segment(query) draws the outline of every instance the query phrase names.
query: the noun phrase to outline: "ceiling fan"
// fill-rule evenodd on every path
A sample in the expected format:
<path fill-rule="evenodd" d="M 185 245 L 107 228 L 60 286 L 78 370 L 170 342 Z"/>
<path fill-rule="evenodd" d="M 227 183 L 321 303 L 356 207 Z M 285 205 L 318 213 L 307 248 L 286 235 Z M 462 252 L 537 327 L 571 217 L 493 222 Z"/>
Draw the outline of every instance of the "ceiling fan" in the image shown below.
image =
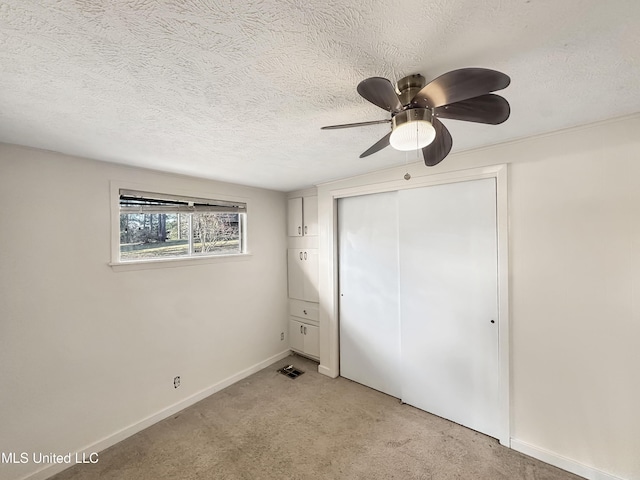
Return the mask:
<path fill-rule="evenodd" d="M 507 120 L 510 113 L 509 103 L 503 97 L 490 93 L 506 88 L 510 82 L 510 78 L 503 73 L 493 70 L 481 68 L 464 68 L 445 73 L 427 84 L 425 78 L 419 74 L 411 75 L 398 80 L 396 89 L 389 80 L 379 77 L 367 78 L 358 84 L 357 91 L 364 99 L 392 113 L 390 119 L 326 126 L 321 129 L 339 129 L 387 123 L 391 123 L 391 131 L 359 156 L 362 158 L 377 152 L 389 145 L 396 149 L 405 151 L 422 149 L 424 160 L 427 166 L 438 165 L 449 153 L 453 144 L 449 131 L 437 118 L 444 118 L 497 125 Z"/>

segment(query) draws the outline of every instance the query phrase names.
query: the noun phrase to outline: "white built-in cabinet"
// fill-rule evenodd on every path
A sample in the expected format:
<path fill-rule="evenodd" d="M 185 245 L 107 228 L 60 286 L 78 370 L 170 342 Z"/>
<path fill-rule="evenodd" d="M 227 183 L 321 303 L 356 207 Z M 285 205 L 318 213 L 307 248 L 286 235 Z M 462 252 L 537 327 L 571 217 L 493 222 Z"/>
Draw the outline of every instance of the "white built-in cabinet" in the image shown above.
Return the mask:
<path fill-rule="evenodd" d="M 299 236 L 313 236 L 317 235 L 317 196 L 309 196 L 307 197 L 296 197 L 288 199 L 288 220 L 287 224 L 288 236 L 294 237 Z"/>
<path fill-rule="evenodd" d="M 290 300 L 290 310 L 289 329 L 290 349 L 307 356 L 319 359 L 319 338 L 318 315 L 318 304 L 296 300 Z"/>
<path fill-rule="evenodd" d="M 318 249 L 288 249 L 288 294 L 289 298 L 313 302 L 318 302 Z"/>
<path fill-rule="evenodd" d="M 287 236 L 300 238 L 289 238 L 289 247 L 287 256 L 288 274 L 289 320 L 289 341 L 291 350 L 319 361 L 319 351 L 318 262 L 317 238 L 313 238 L 318 234 L 317 219 L 317 196 L 312 195 L 308 196 L 301 195 L 288 198 L 287 227 Z"/>

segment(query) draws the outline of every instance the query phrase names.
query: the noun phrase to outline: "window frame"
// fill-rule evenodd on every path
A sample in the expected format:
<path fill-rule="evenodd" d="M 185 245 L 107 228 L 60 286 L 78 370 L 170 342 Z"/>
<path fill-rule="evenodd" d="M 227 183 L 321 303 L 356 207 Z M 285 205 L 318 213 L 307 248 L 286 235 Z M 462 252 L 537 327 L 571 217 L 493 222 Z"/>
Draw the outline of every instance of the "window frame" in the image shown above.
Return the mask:
<path fill-rule="evenodd" d="M 157 185 L 139 184 L 115 181 L 110 181 L 111 214 L 111 260 L 108 265 L 115 271 L 124 271 L 173 267 L 248 260 L 251 256 L 249 249 L 249 238 L 248 215 L 250 200 L 244 197 L 221 194 L 204 193 L 193 190 L 186 190 L 165 185 Z M 173 257 L 121 260 L 120 255 L 120 190 L 133 190 L 141 192 L 147 192 L 151 195 L 190 197 L 214 201 L 242 203 L 246 205 L 246 211 L 241 217 L 241 239 L 242 251 L 238 253 L 224 254 L 196 254 L 187 256 Z"/>

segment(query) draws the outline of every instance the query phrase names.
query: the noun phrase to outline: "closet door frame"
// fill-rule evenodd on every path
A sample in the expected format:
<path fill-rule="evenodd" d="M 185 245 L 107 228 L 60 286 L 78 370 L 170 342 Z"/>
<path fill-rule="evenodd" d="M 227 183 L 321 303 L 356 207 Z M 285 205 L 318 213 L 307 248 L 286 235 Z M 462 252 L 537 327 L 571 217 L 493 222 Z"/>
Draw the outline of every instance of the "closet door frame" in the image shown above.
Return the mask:
<path fill-rule="evenodd" d="M 499 440 L 502 445 L 510 447 L 511 428 L 510 381 L 510 350 L 508 262 L 508 231 L 507 164 L 497 165 L 436 174 L 426 174 L 422 164 L 409 181 L 403 179 L 401 174 L 393 177 L 398 179 L 388 180 L 392 172 L 382 172 L 383 177 L 373 182 L 365 176 L 346 181 L 318 186 L 318 205 L 320 236 L 319 253 L 320 359 L 319 373 L 336 378 L 339 374 L 338 250 L 337 235 L 337 200 L 341 198 L 467 181 L 488 178 L 496 178 L 496 205 L 498 277 L 498 318 L 499 334 L 498 341 L 499 413 L 500 417 Z"/>

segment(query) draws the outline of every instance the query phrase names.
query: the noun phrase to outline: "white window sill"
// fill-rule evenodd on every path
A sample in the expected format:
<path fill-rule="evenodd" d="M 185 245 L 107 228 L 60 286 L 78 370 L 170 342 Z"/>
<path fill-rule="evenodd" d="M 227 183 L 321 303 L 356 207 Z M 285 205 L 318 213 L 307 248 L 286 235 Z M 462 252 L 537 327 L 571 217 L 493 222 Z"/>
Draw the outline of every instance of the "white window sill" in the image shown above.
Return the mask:
<path fill-rule="evenodd" d="M 246 253 L 244 254 L 217 255 L 215 256 L 197 256 L 182 258 L 154 259 L 146 260 L 139 260 L 116 262 L 108 263 L 115 272 L 168 268 L 199 265 L 243 261 L 249 260 L 253 255 Z"/>

